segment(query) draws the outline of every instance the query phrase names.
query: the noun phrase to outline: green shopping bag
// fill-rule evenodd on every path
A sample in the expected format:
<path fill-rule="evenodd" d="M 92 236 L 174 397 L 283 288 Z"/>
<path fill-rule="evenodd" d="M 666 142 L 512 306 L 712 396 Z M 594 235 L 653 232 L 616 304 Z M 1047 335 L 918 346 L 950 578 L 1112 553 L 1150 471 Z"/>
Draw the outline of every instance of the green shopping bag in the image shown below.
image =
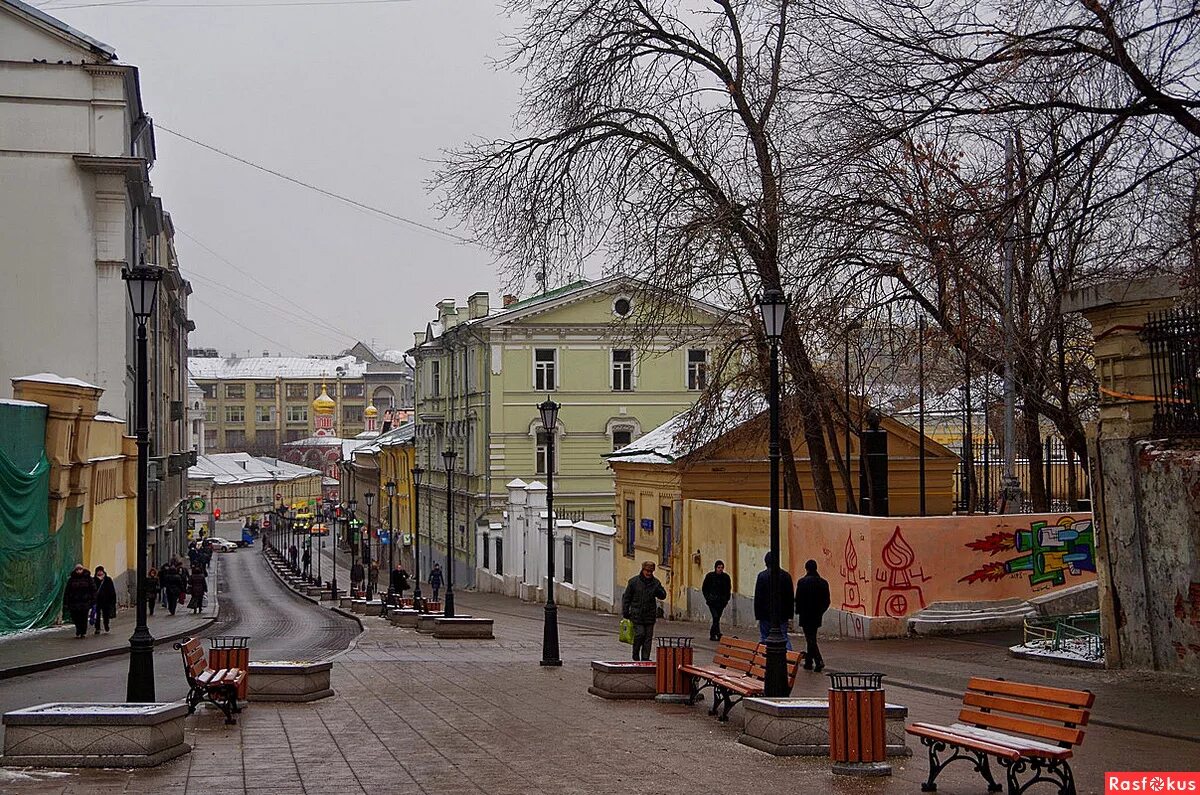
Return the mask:
<path fill-rule="evenodd" d="M 619 637 L 620 642 L 632 644 L 634 640 L 634 630 L 632 621 L 629 619 L 622 619 L 620 622 Z"/>

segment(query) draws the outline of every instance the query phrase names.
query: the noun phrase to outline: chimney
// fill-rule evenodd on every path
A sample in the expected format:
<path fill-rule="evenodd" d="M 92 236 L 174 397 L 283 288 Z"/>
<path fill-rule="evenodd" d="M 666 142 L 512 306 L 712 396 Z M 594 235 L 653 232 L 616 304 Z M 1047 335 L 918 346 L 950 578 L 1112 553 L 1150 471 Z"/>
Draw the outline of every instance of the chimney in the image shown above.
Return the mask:
<path fill-rule="evenodd" d="M 468 299 L 468 320 L 474 320 L 487 317 L 489 312 L 489 294 L 485 291 L 473 293 Z"/>
<path fill-rule="evenodd" d="M 505 294 L 503 297 L 503 307 L 506 308 L 518 302 L 519 300 L 518 296 L 511 294 Z"/>
<path fill-rule="evenodd" d="M 455 299 L 449 298 L 438 303 L 439 317 L 443 329 L 449 329 L 456 325 L 458 321 L 458 312 L 456 306 Z"/>
<path fill-rule="evenodd" d="M 265 350 L 263 350 L 262 355 L 263 358 L 267 358 L 271 356 L 270 355 L 269 351 Z"/>
<path fill-rule="evenodd" d="M 418 347 L 424 344 L 426 338 L 424 331 L 415 331 L 414 334 L 414 347 Z"/>

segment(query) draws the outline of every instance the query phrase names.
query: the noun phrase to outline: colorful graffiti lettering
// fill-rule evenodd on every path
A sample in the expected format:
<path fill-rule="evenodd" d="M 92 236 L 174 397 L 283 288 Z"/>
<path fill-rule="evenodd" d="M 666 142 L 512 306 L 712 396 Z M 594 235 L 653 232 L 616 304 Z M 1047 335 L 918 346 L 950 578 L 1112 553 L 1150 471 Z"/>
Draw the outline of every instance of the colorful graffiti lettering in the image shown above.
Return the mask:
<path fill-rule="evenodd" d="M 1009 532 L 995 532 L 966 544 L 968 548 L 993 555 L 1012 550 L 1023 554 L 1006 560 L 986 563 L 958 580 L 970 584 L 979 582 L 996 581 L 1028 572 L 1031 587 L 1053 587 L 1065 584 L 1068 574 L 1079 577 L 1084 571 L 1095 573 L 1095 539 L 1091 521 L 1064 516 L 1054 525 L 1041 521 L 1031 524 L 1030 528 Z"/>
<path fill-rule="evenodd" d="M 876 581 L 888 583 L 878 590 L 874 615 L 884 615 L 894 618 L 900 618 L 915 610 L 923 609 L 926 605 L 921 587 L 913 584 L 913 580 L 926 581 L 930 579 L 916 563 L 915 551 L 903 537 L 900 527 L 896 526 L 891 538 L 882 548 L 881 555 L 885 568 L 876 572 Z"/>

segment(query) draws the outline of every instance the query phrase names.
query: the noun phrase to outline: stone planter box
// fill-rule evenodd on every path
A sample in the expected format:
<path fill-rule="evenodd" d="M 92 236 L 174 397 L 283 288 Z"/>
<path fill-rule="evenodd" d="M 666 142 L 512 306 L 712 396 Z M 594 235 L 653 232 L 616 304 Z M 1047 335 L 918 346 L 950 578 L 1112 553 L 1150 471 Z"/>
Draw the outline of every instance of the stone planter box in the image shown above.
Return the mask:
<path fill-rule="evenodd" d="M 76 767 L 109 768 L 153 767 L 189 752 L 191 748 L 184 740 L 184 720 L 188 714 L 186 705 L 173 703 L 130 704 L 90 703 L 49 703 L 4 714 L 4 751 L 0 764 L 12 767 Z"/>
<path fill-rule="evenodd" d="M 588 689 L 589 693 L 606 699 L 621 700 L 647 700 L 654 699 L 656 695 L 656 663 L 652 661 L 592 661 L 593 683 Z"/>
<path fill-rule="evenodd" d="M 828 701 L 824 698 L 760 698 L 745 698 L 741 703 L 744 708 L 744 728 L 737 742 L 777 756 L 828 756 L 830 752 Z M 906 707 L 893 704 L 885 704 L 886 756 L 911 756 L 905 731 L 905 724 L 908 712 Z"/>
<path fill-rule="evenodd" d="M 431 633 L 435 630 L 437 621 L 445 617 L 439 613 L 424 613 L 419 615 L 416 626 L 417 631 L 423 633 Z M 468 615 L 458 615 L 457 618 L 472 618 Z"/>
<path fill-rule="evenodd" d="M 315 700 L 334 695 L 330 685 L 332 662 L 292 661 L 260 661 L 250 663 L 248 669 L 248 701 L 304 702 Z"/>
<path fill-rule="evenodd" d="M 306 591 L 306 595 L 310 597 L 321 597 L 325 592 L 324 588 L 320 586 L 309 586 L 305 589 Z"/>
<path fill-rule="evenodd" d="M 415 629 L 418 623 L 418 619 L 422 613 L 414 609 L 400 609 L 390 611 L 388 618 L 391 623 L 396 626 Z"/>
<path fill-rule="evenodd" d="M 447 618 L 443 617 L 434 620 L 433 638 L 442 639 L 493 639 L 493 619 L 482 618 L 460 617 Z"/>
<path fill-rule="evenodd" d="M 343 609 L 348 609 L 352 608 L 353 598 L 348 596 L 339 596 L 339 607 Z"/>

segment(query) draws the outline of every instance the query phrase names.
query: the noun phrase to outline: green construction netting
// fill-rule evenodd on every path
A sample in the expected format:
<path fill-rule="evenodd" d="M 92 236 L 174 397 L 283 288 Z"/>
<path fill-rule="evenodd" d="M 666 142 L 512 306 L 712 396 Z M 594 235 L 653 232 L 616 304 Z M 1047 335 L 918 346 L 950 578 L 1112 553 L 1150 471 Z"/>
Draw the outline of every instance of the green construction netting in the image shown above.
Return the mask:
<path fill-rule="evenodd" d="M 67 510 L 63 525 L 52 534 L 49 525 L 49 463 L 45 455 L 42 441 L 45 425 L 45 408 L 4 405 L 0 407 L 0 521 L 0 634 L 53 625 L 60 618 L 64 583 L 72 568 L 81 558 L 82 508 Z"/>

